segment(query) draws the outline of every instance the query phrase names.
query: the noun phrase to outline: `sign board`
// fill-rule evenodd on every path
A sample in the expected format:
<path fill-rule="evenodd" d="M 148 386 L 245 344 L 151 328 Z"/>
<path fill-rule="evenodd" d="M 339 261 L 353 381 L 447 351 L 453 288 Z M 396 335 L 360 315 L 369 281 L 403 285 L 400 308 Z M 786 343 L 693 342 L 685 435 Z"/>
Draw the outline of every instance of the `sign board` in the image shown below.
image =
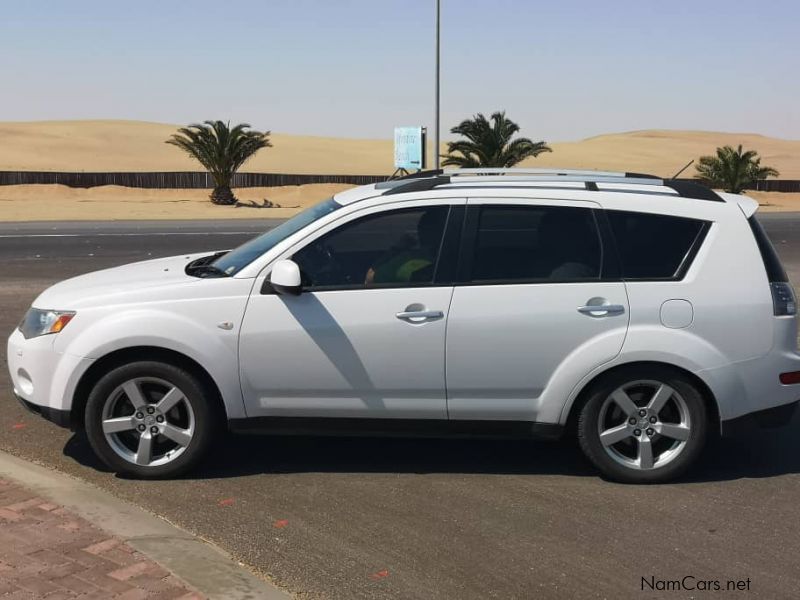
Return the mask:
<path fill-rule="evenodd" d="M 394 130 L 394 165 L 396 169 L 415 170 L 423 169 L 425 166 L 425 137 L 426 130 L 422 127 L 396 127 Z"/>

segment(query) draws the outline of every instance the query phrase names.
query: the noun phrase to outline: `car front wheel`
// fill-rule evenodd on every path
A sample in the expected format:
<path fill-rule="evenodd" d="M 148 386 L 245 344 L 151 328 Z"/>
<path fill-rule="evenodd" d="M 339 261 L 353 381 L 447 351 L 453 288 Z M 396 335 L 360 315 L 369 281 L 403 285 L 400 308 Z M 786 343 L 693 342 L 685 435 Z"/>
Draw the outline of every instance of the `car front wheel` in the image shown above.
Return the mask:
<path fill-rule="evenodd" d="M 609 479 L 630 483 L 659 483 L 673 479 L 683 473 L 696 459 L 704 446 L 707 430 L 707 413 L 703 396 L 692 381 L 679 372 L 657 366 L 641 366 L 619 371 L 606 378 L 593 388 L 579 415 L 578 424 L 578 437 L 582 449 L 591 462 Z"/>
<path fill-rule="evenodd" d="M 213 400 L 195 376 L 180 367 L 160 362 L 142 361 L 120 366 L 112 370 L 100 379 L 91 392 L 86 404 L 85 421 L 87 436 L 95 452 L 112 470 L 142 478 L 162 478 L 178 476 L 196 465 L 211 443 L 215 432 L 216 422 L 213 409 Z"/>

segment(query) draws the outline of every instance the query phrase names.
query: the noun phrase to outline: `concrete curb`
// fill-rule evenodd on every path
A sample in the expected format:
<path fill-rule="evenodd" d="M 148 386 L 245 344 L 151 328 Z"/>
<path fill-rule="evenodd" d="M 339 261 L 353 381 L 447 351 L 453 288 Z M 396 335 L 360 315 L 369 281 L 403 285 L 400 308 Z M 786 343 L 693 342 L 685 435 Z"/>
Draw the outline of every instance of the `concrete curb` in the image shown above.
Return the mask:
<path fill-rule="evenodd" d="M 173 573 L 199 592 L 212 599 L 239 600 L 288 600 L 291 596 L 252 574 L 220 549 L 141 509 L 118 499 L 107 492 L 79 480 L 37 465 L 0 451 L 0 476 L 12 480 L 75 513 L 100 528 L 117 537 Z"/>

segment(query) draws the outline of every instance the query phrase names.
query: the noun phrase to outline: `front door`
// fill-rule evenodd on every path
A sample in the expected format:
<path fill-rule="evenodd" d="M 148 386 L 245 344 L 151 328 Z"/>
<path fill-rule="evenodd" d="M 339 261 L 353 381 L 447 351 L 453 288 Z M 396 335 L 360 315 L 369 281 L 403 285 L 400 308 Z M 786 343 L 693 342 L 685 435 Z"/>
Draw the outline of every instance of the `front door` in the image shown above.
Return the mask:
<path fill-rule="evenodd" d="M 290 253 L 301 269 L 304 291 L 296 297 L 254 290 L 245 313 L 240 339 L 240 372 L 248 416 L 357 417 L 380 418 L 447 418 L 444 365 L 445 326 L 453 289 L 451 283 L 440 284 L 444 270 L 440 255 L 448 223 L 460 226 L 460 221 L 451 218 L 449 204 L 429 205 L 385 210 L 353 218 Z"/>
<path fill-rule="evenodd" d="M 569 389 L 556 399 L 558 406 L 542 407 L 542 397 L 562 366 L 579 370 L 575 381 L 620 352 L 628 326 L 628 305 L 624 282 L 604 276 L 603 249 L 591 202 L 565 202 L 551 206 L 540 201 L 471 200 L 464 233 L 461 282 L 454 290 L 448 322 L 446 358 L 449 416 L 453 419 L 557 420 Z"/>

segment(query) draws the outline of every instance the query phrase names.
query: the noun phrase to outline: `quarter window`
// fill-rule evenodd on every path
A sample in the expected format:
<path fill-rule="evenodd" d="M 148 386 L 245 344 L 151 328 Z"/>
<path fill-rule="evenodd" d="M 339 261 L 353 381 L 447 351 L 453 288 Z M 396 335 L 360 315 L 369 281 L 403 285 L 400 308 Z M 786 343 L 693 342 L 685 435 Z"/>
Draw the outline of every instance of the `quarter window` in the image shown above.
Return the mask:
<path fill-rule="evenodd" d="M 445 206 L 395 210 L 367 216 L 350 222 L 319 238 L 295 254 L 292 259 L 300 266 L 303 287 L 312 290 L 377 287 L 408 287 L 429 285 L 433 282 L 449 208 Z"/>
<path fill-rule="evenodd" d="M 686 259 L 692 249 L 698 245 L 705 230 L 703 221 L 673 216 L 621 211 L 606 211 L 620 256 L 623 278 L 628 279 L 669 279 L 678 276 L 679 270 L 687 268 Z"/>
<path fill-rule="evenodd" d="M 475 282 L 560 282 L 594 280 L 600 277 L 602 253 L 597 227 L 591 209 L 570 207 L 536 206 L 500 206 L 486 205 L 481 208 L 474 251 L 471 280 Z"/>

